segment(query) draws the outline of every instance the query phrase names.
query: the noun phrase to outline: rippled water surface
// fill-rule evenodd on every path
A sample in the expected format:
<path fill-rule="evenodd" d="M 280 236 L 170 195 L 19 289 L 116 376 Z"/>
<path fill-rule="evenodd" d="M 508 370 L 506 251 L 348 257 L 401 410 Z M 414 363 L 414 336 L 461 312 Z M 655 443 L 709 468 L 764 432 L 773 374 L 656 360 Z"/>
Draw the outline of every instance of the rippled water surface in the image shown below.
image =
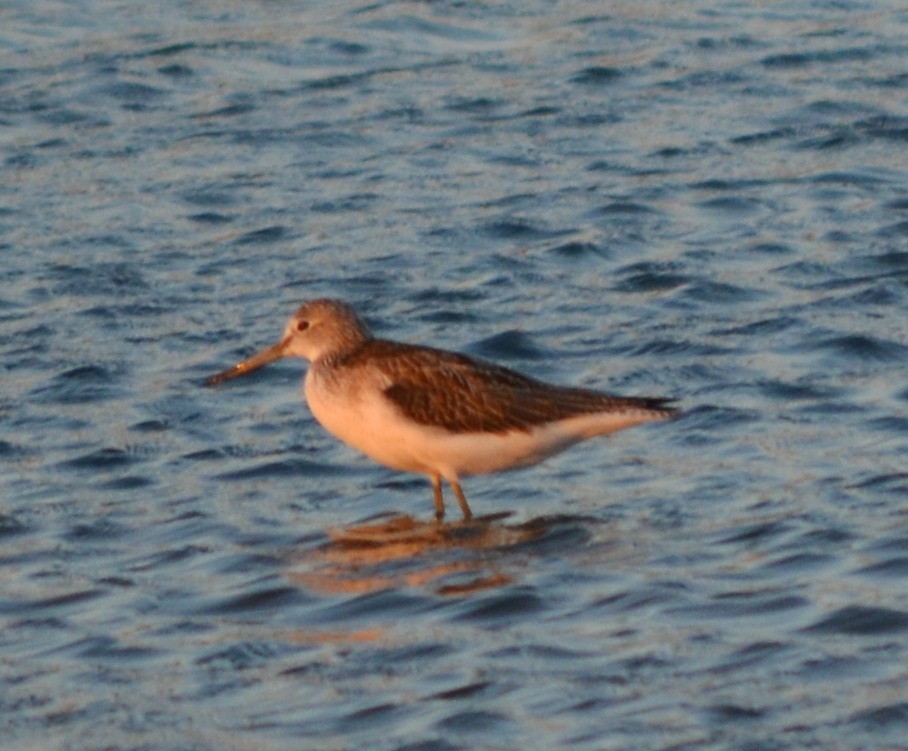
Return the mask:
<path fill-rule="evenodd" d="M 903 2 L 635 3 L 561 2 L 37 2 L 0 6 L 0 733 L 3 749 L 895 749 L 908 747 L 908 18 Z M 468 351 L 549 380 L 681 399 L 682 417 L 587 443 L 527 471 L 466 480 L 478 523 L 434 528 L 429 483 L 377 467 L 326 435 L 299 400 L 297 360 L 212 390 L 200 387 L 204 377 L 275 340 L 296 304 L 318 294 L 347 298 L 381 335 Z"/>

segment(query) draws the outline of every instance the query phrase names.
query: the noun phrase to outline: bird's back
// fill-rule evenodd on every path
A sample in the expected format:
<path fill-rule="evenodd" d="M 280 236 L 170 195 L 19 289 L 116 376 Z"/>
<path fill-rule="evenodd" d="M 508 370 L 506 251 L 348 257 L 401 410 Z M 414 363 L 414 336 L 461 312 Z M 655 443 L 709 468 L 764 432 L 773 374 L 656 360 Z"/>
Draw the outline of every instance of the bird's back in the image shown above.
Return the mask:
<path fill-rule="evenodd" d="M 406 418 L 418 424 L 434 426 L 456 433 L 487 433 L 530 432 L 543 425 L 576 417 L 601 414 L 606 418 L 602 432 L 613 432 L 627 421 L 627 425 L 669 417 L 675 411 L 669 399 L 642 397 L 621 397 L 589 389 L 559 386 L 543 382 L 498 365 L 462 354 L 433 348 L 377 339 L 373 339 L 334 364 L 339 371 L 372 368 L 382 373 L 383 394 Z"/>

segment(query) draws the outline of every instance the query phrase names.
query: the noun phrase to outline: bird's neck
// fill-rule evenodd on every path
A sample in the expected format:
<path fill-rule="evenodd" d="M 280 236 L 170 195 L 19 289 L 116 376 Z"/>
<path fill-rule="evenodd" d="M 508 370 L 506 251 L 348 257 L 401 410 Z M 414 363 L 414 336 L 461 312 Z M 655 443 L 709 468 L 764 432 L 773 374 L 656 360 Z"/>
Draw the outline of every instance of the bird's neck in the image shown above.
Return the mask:
<path fill-rule="evenodd" d="M 357 336 L 344 339 L 342 342 L 326 351 L 314 360 L 313 364 L 317 364 L 321 366 L 331 368 L 340 366 L 357 354 L 373 340 L 372 337 L 361 332 L 357 332 Z"/>

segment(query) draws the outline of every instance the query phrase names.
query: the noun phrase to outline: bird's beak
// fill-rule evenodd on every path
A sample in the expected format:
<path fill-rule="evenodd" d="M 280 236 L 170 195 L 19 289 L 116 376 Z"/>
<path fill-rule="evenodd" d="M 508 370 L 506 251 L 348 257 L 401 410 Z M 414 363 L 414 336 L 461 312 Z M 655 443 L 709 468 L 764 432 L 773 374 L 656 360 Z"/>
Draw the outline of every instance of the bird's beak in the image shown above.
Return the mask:
<path fill-rule="evenodd" d="M 205 380 L 204 385 L 209 386 L 216 385 L 228 380 L 245 375 L 285 356 L 287 341 L 286 339 L 254 355 L 250 358 L 240 362 L 232 367 Z"/>

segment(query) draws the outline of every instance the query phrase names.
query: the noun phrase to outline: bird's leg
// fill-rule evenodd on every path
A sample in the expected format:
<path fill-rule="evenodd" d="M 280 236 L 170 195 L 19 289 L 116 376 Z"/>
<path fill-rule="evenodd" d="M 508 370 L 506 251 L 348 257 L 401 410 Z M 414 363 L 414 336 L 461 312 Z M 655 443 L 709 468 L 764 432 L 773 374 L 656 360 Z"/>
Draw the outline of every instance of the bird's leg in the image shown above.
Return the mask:
<path fill-rule="evenodd" d="M 461 509 L 465 521 L 472 519 L 472 512 L 459 483 L 455 480 L 449 480 L 449 483 L 454 491 Z"/>
<path fill-rule="evenodd" d="M 441 482 L 441 478 L 438 474 L 430 476 L 434 494 L 435 512 L 436 519 L 440 522 L 443 518 L 445 513 Z"/>

